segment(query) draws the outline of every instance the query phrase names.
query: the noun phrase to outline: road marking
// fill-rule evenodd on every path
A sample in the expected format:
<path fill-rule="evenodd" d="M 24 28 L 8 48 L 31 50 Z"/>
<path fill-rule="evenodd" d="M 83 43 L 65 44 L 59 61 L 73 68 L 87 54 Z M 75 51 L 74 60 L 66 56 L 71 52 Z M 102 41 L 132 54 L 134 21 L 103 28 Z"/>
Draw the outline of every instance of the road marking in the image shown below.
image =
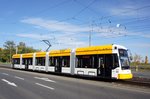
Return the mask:
<path fill-rule="evenodd" d="M 17 76 L 14 77 L 21 80 L 23 80 L 25 79 Z"/>
<path fill-rule="evenodd" d="M 49 89 L 54 90 L 54 88 L 44 85 L 39 83 L 34 83 L 37 85 L 44 87 Z"/>
<path fill-rule="evenodd" d="M 55 81 L 53 80 L 49 80 L 51 79 L 45 78 L 35 77 L 33 78 L 38 79 L 46 81 L 55 83 Z"/>
<path fill-rule="evenodd" d="M 11 82 L 7 81 L 9 80 L 3 79 L 1 80 L 12 86 L 17 87 L 17 85 L 15 83 Z"/>
<path fill-rule="evenodd" d="M 4 73 L 1 74 L 9 76 L 8 75 L 10 74 Z"/>

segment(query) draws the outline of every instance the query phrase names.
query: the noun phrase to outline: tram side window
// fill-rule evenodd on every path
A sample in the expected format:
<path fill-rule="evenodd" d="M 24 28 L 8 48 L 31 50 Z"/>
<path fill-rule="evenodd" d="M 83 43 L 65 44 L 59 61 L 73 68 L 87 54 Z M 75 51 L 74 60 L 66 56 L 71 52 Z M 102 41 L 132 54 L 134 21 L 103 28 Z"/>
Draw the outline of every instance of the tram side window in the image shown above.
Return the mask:
<path fill-rule="evenodd" d="M 33 62 L 32 58 L 29 58 L 28 60 L 28 64 L 31 65 L 33 64 L 32 60 Z"/>
<path fill-rule="evenodd" d="M 63 67 L 70 67 L 70 57 L 68 56 L 63 56 L 63 58 L 62 56 L 60 60 Z"/>
<path fill-rule="evenodd" d="M 118 59 L 118 58 L 117 54 L 107 54 L 109 55 L 105 55 L 105 65 L 110 68 L 114 69 L 119 66 Z"/>
<path fill-rule="evenodd" d="M 27 64 L 26 61 L 25 57 L 24 59 L 23 57 L 22 62 L 23 65 Z"/>
<path fill-rule="evenodd" d="M 79 68 L 96 68 L 96 66 L 97 62 L 96 64 L 97 60 L 96 62 L 97 56 L 95 55 L 80 55 L 82 56 L 77 56 L 76 60 L 77 62 L 77 63 L 76 67 Z"/>
<path fill-rule="evenodd" d="M 62 57 L 51 57 L 49 58 L 49 62 L 50 64 L 48 65 L 53 66 L 59 66 L 66 67 L 70 67 L 70 57 L 68 56 L 62 56 L 64 57 L 60 56 Z"/>
<path fill-rule="evenodd" d="M 36 65 L 41 66 L 45 66 L 45 57 L 36 57 Z"/>
<path fill-rule="evenodd" d="M 57 64 L 55 63 L 56 57 L 50 57 L 49 60 L 49 65 L 51 66 L 55 66 Z"/>
<path fill-rule="evenodd" d="M 25 65 L 25 59 L 23 57 L 22 62 L 22 64 Z"/>
<path fill-rule="evenodd" d="M 13 58 L 13 63 L 16 64 L 20 64 L 20 58 L 15 58 L 14 60 Z"/>
<path fill-rule="evenodd" d="M 27 65 L 32 65 L 33 61 L 32 63 L 32 58 L 23 58 L 22 61 L 23 66 L 24 65 L 29 64 Z"/>
<path fill-rule="evenodd" d="M 49 59 L 50 63 L 50 66 L 59 66 L 60 64 L 60 57 L 50 57 L 50 61 Z"/>

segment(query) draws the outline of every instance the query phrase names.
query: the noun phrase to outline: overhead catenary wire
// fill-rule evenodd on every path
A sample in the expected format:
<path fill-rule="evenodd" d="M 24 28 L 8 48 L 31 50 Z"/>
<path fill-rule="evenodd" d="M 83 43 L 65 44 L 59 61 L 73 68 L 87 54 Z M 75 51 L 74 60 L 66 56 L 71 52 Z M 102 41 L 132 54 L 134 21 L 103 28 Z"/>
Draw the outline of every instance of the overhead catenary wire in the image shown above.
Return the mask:
<path fill-rule="evenodd" d="M 96 0 L 94 0 L 91 2 L 86 6 L 78 12 L 73 16 L 72 17 L 72 18 L 76 18 L 78 16 L 84 11 L 90 7 L 90 6 L 96 2 Z"/>

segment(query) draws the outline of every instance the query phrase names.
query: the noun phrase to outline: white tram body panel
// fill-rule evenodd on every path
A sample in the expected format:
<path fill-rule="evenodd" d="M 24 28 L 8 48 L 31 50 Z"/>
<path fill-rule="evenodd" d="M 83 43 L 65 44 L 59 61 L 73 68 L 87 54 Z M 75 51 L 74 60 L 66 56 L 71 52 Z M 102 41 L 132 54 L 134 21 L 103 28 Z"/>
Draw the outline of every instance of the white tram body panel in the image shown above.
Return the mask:
<path fill-rule="evenodd" d="M 20 64 L 14 64 L 14 68 L 20 69 Z"/>
<path fill-rule="evenodd" d="M 53 66 L 49 66 L 48 68 L 48 72 L 55 72 L 55 67 Z"/>
<path fill-rule="evenodd" d="M 71 71 L 70 67 L 62 67 L 62 73 L 71 73 Z"/>
<path fill-rule="evenodd" d="M 131 69 L 128 67 L 124 65 L 128 58 L 128 57 L 123 56 L 123 54 L 126 54 L 127 50 L 128 49 L 123 46 L 114 44 L 112 45 L 105 45 L 103 49 L 103 46 L 98 46 L 88 47 L 70 50 L 58 50 L 51 52 L 43 52 L 33 53 L 21 54 L 17 54 L 13 56 L 14 61 L 12 65 L 13 68 L 39 71 L 50 72 L 65 73 L 73 75 L 80 75 L 99 76 L 104 78 L 106 77 L 118 79 L 131 79 L 132 77 Z M 50 65 L 51 60 L 50 57 L 58 58 L 57 59 L 57 60 L 53 62 L 63 61 L 59 58 L 67 57 L 69 58 L 66 58 L 69 63 L 67 66 L 61 65 L 60 66 L 60 62 L 55 64 L 55 65 Z M 86 61 L 88 63 L 88 61 L 92 61 L 92 63 L 89 62 L 93 67 L 92 68 L 85 65 L 86 64 L 82 63 Z M 36 62 L 38 58 L 40 61 L 40 58 L 46 61 L 45 62 L 40 64 Z M 112 59 L 109 58 L 112 57 L 117 57 L 117 65 L 115 66 L 114 58 Z M 112 61 L 113 65 L 112 67 L 109 63 L 109 59 Z M 81 61 L 82 61 L 80 65 L 78 62 L 77 59 Z M 54 66 L 57 65 L 58 65 L 59 63 L 59 66 Z M 63 62 L 62 64 L 64 64 L 64 60 Z M 79 64 L 80 66 L 78 67 Z M 18 61 L 19 59 L 19 63 Z M 30 60 L 30 64 L 29 62 Z"/>
<path fill-rule="evenodd" d="M 46 67 L 44 66 L 38 66 L 40 65 L 37 66 L 36 64 L 35 69 L 35 70 L 40 71 L 46 71 Z"/>
<path fill-rule="evenodd" d="M 29 65 L 29 69 L 28 67 L 29 70 L 34 70 L 34 66 L 33 65 Z"/>
<path fill-rule="evenodd" d="M 84 75 L 97 76 L 97 69 L 94 69 L 90 68 L 92 69 L 88 68 L 89 69 L 85 68 L 75 68 L 75 74 Z"/>
<path fill-rule="evenodd" d="M 111 73 L 112 77 L 112 78 L 119 79 L 125 79 L 132 78 L 132 76 L 131 69 L 127 69 L 123 70 L 121 67 L 122 64 L 121 63 L 119 54 L 118 49 L 120 49 L 129 50 L 125 47 L 120 45 L 115 45 L 117 44 L 113 45 L 113 52 L 111 53 L 116 53 L 118 55 L 119 61 L 119 67 L 118 67 L 114 69 L 112 69 L 112 75 Z"/>

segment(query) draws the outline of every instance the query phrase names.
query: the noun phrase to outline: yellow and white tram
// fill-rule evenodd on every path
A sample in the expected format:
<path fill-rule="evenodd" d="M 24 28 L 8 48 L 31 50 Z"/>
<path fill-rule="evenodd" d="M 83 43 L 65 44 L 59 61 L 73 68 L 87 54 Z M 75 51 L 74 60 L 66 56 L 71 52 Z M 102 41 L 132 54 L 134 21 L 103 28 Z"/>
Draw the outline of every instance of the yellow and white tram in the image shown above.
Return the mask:
<path fill-rule="evenodd" d="M 132 74 L 130 68 L 129 60 L 127 50 L 128 49 L 123 46 L 114 44 L 111 45 L 95 46 L 86 47 L 82 48 L 78 48 L 71 50 L 72 49 L 57 50 L 53 50 L 49 52 L 38 52 L 34 53 L 18 54 L 13 55 L 13 62 L 12 66 L 13 68 L 29 70 L 38 71 L 52 72 L 61 73 L 67 73 L 73 75 L 81 75 L 98 76 L 103 78 L 118 79 L 130 79 L 132 78 Z"/>

